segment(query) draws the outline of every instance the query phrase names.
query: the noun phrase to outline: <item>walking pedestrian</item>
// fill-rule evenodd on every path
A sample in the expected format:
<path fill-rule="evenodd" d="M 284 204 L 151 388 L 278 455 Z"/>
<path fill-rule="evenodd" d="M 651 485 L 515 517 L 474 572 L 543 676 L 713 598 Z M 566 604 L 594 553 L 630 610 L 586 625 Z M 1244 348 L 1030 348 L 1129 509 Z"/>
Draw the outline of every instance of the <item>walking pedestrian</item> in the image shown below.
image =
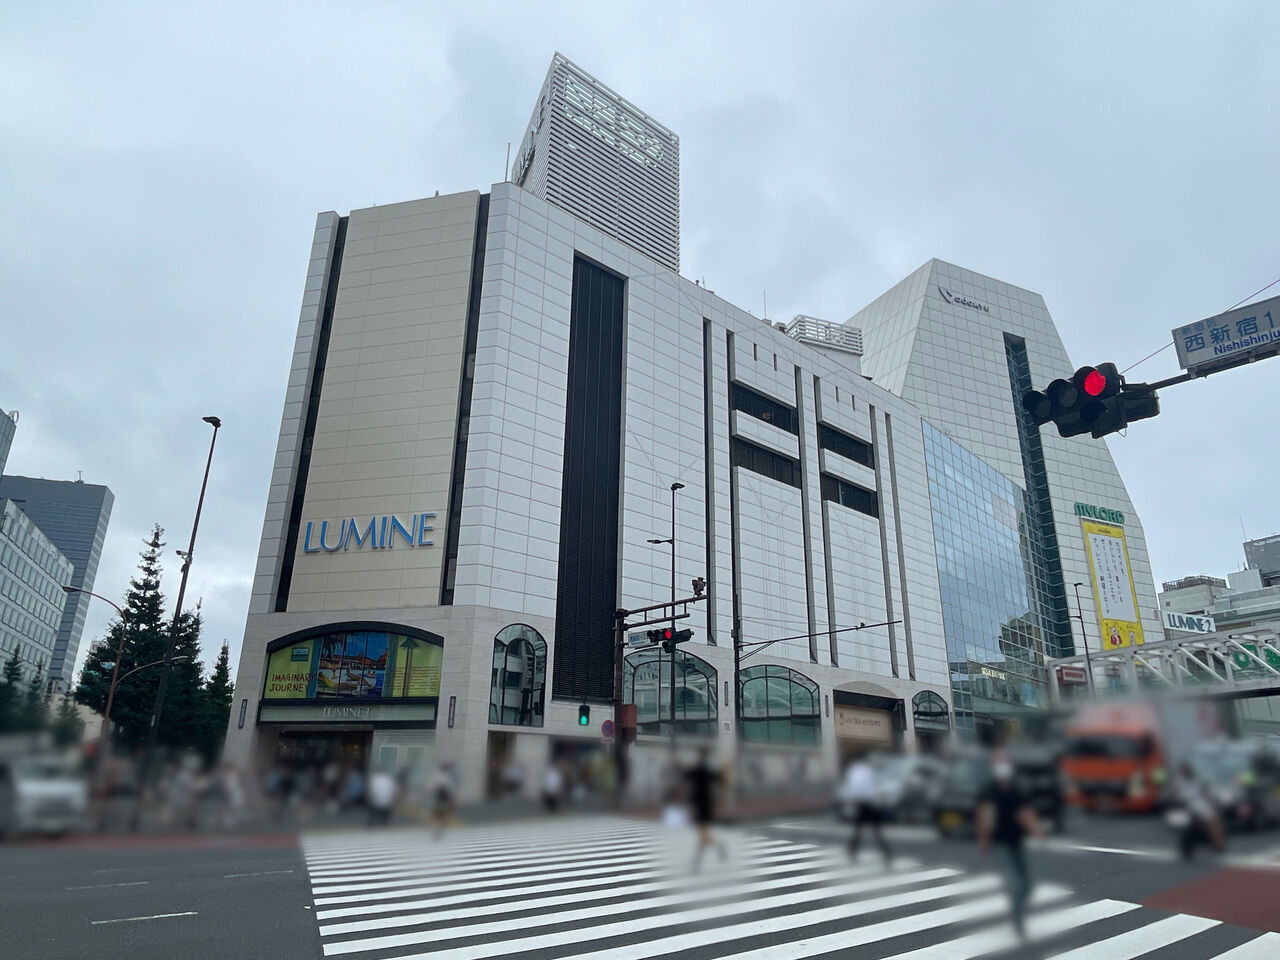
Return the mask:
<path fill-rule="evenodd" d="M 715 794 L 720 782 L 720 774 L 709 765 L 709 749 L 705 746 L 700 749 L 697 764 L 686 773 L 686 780 L 689 786 L 689 799 L 698 833 L 698 845 L 694 861 L 694 870 L 699 868 L 704 851 L 713 844 L 718 848 L 721 858 L 725 857 L 726 849 L 722 841 L 716 841 L 711 831 L 715 810 Z"/>
<path fill-rule="evenodd" d="M 563 775 L 556 760 L 554 758 L 548 765 L 544 773 L 543 782 L 543 797 L 544 805 L 548 813 L 554 814 L 558 811 L 563 787 Z"/>
<path fill-rule="evenodd" d="M 849 767 L 845 779 L 846 795 L 853 804 L 853 832 L 849 842 L 850 857 L 856 857 L 859 852 L 863 827 L 870 829 L 883 855 L 887 868 L 892 862 L 892 851 L 882 833 L 882 813 L 878 803 L 875 772 L 864 750 L 858 753 Z"/>
<path fill-rule="evenodd" d="M 1029 799 L 1016 783 L 1014 763 L 1004 750 L 996 750 L 991 757 L 991 779 L 979 800 L 977 823 L 980 849 L 985 857 L 994 848 L 1011 902 L 1011 918 L 1018 937 L 1025 939 L 1025 917 L 1033 886 L 1033 882 L 1026 855 L 1024 840 L 1028 835 L 1040 839 L 1043 834 Z"/>
<path fill-rule="evenodd" d="M 452 765 L 442 763 L 435 771 L 429 785 L 432 808 L 430 820 L 436 837 L 440 837 L 445 827 L 449 825 L 453 818 L 456 785 Z"/>
<path fill-rule="evenodd" d="M 1206 785 L 1196 775 L 1190 764 L 1184 761 L 1180 763 L 1174 782 L 1174 795 L 1177 803 L 1181 806 L 1185 821 L 1178 832 L 1180 854 L 1184 860 L 1190 860 L 1194 854 L 1195 849 L 1202 838 L 1207 839 L 1215 852 L 1222 852 L 1224 845 L 1221 824 L 1216 807 Z"/>
<path fill-rule="evenodd" d="M 379 768 L 370 775 L 368 782 L 368 801 L 371 824 L 384 826 L 389 823 L 398 788 L 396 779 L 390 771 L 385 768 Z"/>

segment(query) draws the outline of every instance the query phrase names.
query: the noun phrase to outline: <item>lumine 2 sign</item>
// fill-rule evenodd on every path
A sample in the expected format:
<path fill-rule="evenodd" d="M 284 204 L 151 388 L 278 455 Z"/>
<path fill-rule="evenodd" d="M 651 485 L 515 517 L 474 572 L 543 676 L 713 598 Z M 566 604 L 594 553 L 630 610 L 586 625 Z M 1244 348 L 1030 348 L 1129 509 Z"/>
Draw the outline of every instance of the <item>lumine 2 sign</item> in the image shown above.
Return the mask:
<path fill-rule="evenodd" d="M 313 520 L 306 523 L 303 547 L 304 553 L 337 552 L 368 547 L 373 550 L 390 549 L 396 546 L 398 537 L 404 547 L 416 548 L 433 546 L 432 532 L 434 528 L 430 521 L 438 516 L 433 512 L 411 514 L 407 523 L 395 515 L 343 519 L 336 521 L 322 520 L 317 531 Z M 331 533 L 331 523 L 336 529 L 336 533 Z"/>

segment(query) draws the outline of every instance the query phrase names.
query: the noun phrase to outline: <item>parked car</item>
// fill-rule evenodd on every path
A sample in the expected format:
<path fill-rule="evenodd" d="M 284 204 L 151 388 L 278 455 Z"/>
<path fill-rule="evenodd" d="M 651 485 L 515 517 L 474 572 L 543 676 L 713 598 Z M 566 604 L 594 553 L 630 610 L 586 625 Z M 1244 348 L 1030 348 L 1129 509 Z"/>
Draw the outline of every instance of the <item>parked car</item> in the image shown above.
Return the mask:
<path fill-rule="evenodd" d="M 1199 748 L 1191 753 L 1188 760 L 1194 772 L 1206 785 L 1226 826 L 1256 829 L 1280 823 L 1280 759 L 1264 745 L 1255 741 L 1229 741 Z"/>
<path fill-rule="evenodd" d="M 933 800 L 946 769 L 944 762 L 929 756 L 882 755 L 871 758 L 870 762 L 875 772 L 876 786 L 876 802 L 883 816 L 889 819 L 907 821 L 927 821 L 931 815 Z M 852 820 L 855 806 L 848 794 L 846 782 L 842 779 L 836 787 L 836 812 L 842 820 Z"/>
<path fill-rule="evenodd" d="M 38 754 L 0 758 L 0 836 L 25 833 L 62 834 L 78 828 L 83 824 L 88 808 L 88 784 L 72 765 L 57 755 Z"/>
<path fill-rule="evenodd" d="M 954 756 L 941 781 L 933 806 L 933 821 L 942 836 L 976 833 L 976 811 L 982 795 L 991 782 L 990 760 L 985 753 L 967 752 Z M 1032 745 L 1018 745 L 1007 750 L 1015 768 L 1015 781 L 1027 796 L 1030 804 L 1042 822 L 1056 831 L 1062 830 L 1064 806 L 1057 754 L 1049 748 Z"/>

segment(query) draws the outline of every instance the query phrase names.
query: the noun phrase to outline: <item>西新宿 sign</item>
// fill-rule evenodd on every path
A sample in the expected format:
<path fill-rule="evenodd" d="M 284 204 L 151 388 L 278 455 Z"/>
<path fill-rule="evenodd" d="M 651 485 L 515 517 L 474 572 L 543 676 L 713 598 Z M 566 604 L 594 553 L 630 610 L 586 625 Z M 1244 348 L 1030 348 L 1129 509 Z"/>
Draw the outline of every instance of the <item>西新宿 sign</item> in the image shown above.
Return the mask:
<path fill-rule="evenodd" d="M 1172 332 L 1180 366 L 1190 374 L 1197 376 L 1280 353 L 1280 297 L 1274 297 L 1177 328 Z"/>
<path fill-rule="evenodd" d="M 1077 516 L 1119 525 L 1123 525 L 1125 521 L 1124 513 L 1108 508 L 1077 502 L 1074 506 L 1074 512 Z"/>

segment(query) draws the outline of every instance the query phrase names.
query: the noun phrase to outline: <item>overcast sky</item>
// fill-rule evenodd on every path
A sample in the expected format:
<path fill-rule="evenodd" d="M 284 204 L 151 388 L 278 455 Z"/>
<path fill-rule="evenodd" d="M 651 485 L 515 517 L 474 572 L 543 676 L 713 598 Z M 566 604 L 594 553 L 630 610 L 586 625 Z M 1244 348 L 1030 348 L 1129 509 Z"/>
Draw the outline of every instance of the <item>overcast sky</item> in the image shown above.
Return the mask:
<path fill-rule="evenodd" d="M 507 141 L 519 141 L 553 53 L 557 48 L 681 136 L 683 272 L 758 315 L 766 288 L 772 319 L 804 313 L 841 321 L 933 256 L 1042 293 L 1075 363 L 1114 361 L 1124 368 L 1170 341 L 1171 327 L 1219 313 L 1280 276 L 1279 5 L 1260 3 L 883 4 L 727 3 L 597 3 L 13 4 L 0 34 L 0 407 L 22 412 L 7 472 L 109 484 L 117 501 L 95 589 L 121 597 L 152 522 L 167 528 L 167 594 L 177 594 L 177 549 L 188 538 L 210 434 L 202 415 L 223 418 L 188 596 L 203 599 L 207 659 L 225 637 L 238 655 L 315 214 L 477 188 L 503 179 Z M 1279 359 L 1165 391 L 1161 416 L 1108 441 L 1146 529 L 1156 580 L 1239 569 L 1242 539 L 1280 531 L 1280 499 L 1276 495 Z M 1169 349 L 1130 374 L 1152 380 L 1178 372 Z M 110 612 L 94 602 L 85 639 L 99 636 Z"/>

